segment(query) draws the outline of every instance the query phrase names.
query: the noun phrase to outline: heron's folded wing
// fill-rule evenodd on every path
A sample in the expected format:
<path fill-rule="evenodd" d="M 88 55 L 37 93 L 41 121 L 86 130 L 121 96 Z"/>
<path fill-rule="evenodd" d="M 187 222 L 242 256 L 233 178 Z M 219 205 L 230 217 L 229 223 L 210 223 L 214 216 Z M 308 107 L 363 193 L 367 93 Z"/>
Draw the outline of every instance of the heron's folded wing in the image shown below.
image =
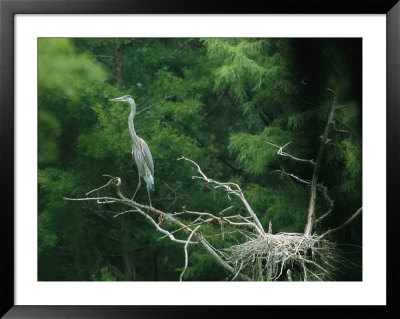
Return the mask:
<path fill-rule="evenodd" d="M 145 141 L 143 139 L 139 139 L 141 140 L 141 145 L 143 153 L 144 158 L 147 165 L 153 177 L 154 177 L 154 165 L 151 153 L 149 148 Z"/>

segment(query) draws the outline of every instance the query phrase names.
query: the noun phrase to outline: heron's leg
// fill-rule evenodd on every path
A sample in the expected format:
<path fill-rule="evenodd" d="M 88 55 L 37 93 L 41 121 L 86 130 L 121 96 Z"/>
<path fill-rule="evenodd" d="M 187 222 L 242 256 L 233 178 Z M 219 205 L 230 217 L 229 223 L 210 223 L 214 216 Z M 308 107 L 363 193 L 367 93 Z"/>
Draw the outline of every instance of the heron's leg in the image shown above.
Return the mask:
<path fill-rule="evenodd" d="M 135 195 L 133 195 L 131 200 L 133 201 L 133 200 L 141 185 L 141 178 L 139 175 L 139 180 L 137 188 L 134 194 Z"/>
<path fill-rule="evenodd" d="M 149 199 L 150 207 L 152 207 L 150 193 L 150 189 L 148 184 L 147 186 L 147 190 Z"/>

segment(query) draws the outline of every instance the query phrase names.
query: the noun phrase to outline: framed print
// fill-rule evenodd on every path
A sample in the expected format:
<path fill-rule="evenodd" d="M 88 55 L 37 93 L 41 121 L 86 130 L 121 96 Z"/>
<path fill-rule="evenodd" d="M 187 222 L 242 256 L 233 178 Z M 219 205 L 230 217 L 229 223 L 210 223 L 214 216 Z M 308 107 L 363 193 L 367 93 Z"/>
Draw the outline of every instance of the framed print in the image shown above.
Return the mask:
<path fill-rule="evenodd" d="M 399 5 L 398 1 L 337 2 L 287 1 L 246 6 L 149 1 L 1 1 L 1 114 L 2 214 L 4 248 L 2 262 L 2 314 L 6 318 L 73 317 L 119 318 L 224 314 L 231 311 L 260 311 L 305 315 L 311 310 L 353 316 L 363 311 L 389 318 L 399 312 L 395 302 L 394 228 L 398 225 L 395 206 L 398 153 L 399 85 Z"/>

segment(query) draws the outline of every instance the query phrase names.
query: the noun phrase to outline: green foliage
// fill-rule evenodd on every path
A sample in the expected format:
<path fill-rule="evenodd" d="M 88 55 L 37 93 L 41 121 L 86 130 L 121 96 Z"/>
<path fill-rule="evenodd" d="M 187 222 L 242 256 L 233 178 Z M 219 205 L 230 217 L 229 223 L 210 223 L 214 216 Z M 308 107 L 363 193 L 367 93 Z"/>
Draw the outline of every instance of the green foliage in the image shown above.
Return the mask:
<path fill-rule="evenodd" d="M 63 38 L 38 38 L 38 76 L 39 90 L 40 94 L 49 94 L 55 98 L 61 96 L 75 101 L 79 99 L 80 91 L 92 83 L 96 83 L 104 79 L 105 73 L 102 67 L 94 62 L 88 54 L 76 54 L 74 48 L 69 39 Z"/>
<path fill-rule="evenodd" d="M 270 170 L 270 167 L 277 163 L 278 159 L 276 155 L 277 150 L 265 142 L 268 141 L 273 141 L 279 145 L 284 145 L 287 140 L 288 135 L 280 129 L 272 126 L 267 126 L 260 135 L 253 135 L 246 133 L 240 133 L 231 136 L 230 141 L 229 148 L 232 152 L 237 153 L 237 161 L 243 165 L 246 171 L 255 175 L 261 175 Z"/>
<path fill-rule="evenodd" d="M 50 112 L 43 110 L 38 113 L 38 121 L 40 124 L 40 128 L 38 134 L 38 139 L 39 151 L 38 162 L 41 164 L 49 164 L 54 163 L 58 160 L 59 154 L 59 150 L 57 144 L 58 139 L 61 133 L 61 126 L 57 118 Z"/>
<path fill-rule="evenodd" d="M 100 268 L 100 272 L 99 276 L 97 276 L 93 274 L 91 276 L 91 280 L 94 281 L 116 281 L 117 277 L 112 275 L 109 270 L 107 266 L 103 266 L 105 267 Z"/>
<path fill-rule="evenodd" d="M 51 212 L 49 211 L 45 211 L 47 212 L 42 212 L 38 217 L 38 251 L 40 255 L 48 246 L 50 248 L 55 246 L 57 242 L 57 234 L 53 231 L 51 230 L 52 220 Z"/>
<path fill-rule="evenodd" d="M 176 160 L 183 155 L 197 162 L 210 178 L 238 183 L 266 230 L 271 220 L 273 232 L 303 232 L 309 200 L 309 187 L 283 174 L 282 170 L 304 179 L 311 179 L 313 166 L 277 155 L 278 148 L 266 142 L 281 146 L 291 142 L 284 150 L 296 157 L 315 160 L 333 99 L 332 89 L 337 93 L 335 127 L 331 130 L 323 159 L 319 181 L 325 184 L 336 206 L 331 218 L 316 231 L 332 228 L 350 216 L 361 204 L 362 157 L 360 96 L 357 86 L 360 81 L 361 63 L 358 40 L 228 38 L 184 39 L 109 38 L 73 39 L 40 38 L 38 42 L 38 163 L 38 220 L 39 280 L 92 280 L 99 281 L 134 280 L 178 280 L 184 264 L 183 248 L 162 237 L 142 216 L 131 214 L 112 218 L 125 207 L 63 200 L 64 197 L 83 197 L 87 192 L 104 184 L 107 180 L 104 174 L 121 177 L 123 195 L 131 197 L 138 183 L 137 171 L 131 156 L 131 142 L 127 123 L 130 107 L 123 103 L 113 103 L 108 100 L 125 94 L 133 95 L 136 103 L 135 131 L 149 145 L 155 165 L 155 190 L 152 194 L 153 206 L 167 212 L 182 211 L 182 207 L 191 210 L 216 213 L 233 204 L 241 214 L 241 204 L 234 197 L 230 201 L 223 190 L 212 188 L 192 178 L 197 173 L 191 163 Z M 183 280 L 225 280 L 227 275 L 204 250 L 197 247 L 189 247 L 189 264 Z M 201 230 L 215 247 L 245 239 L 229 235 L 226 228 L 222 237 L 220 225 L 209 224 Z M 329 205 L 318 192 L 317 201 L 317 215 L 323 214 Z M 138 202 L 147 203 L 147 194 L 143 186 L 135 197 Z M 354 225 L 355 233 L 360 234 L 361 230 Z"/>
<path fill-rule="evenodd" d="M 190 264 L 187 269 L 184 276 L 183 280 L 188 281 L 220 281 L 226 278 L 227 276 L 226 272 L 225 272 L 215 264 L 215 262 L 211 256 L 203 251 L 195 250 L 190 253 Z M 177 271 L 177 275 L 178 277 L 184 268 L 180 267 L 176 269 Z M 182 264 L 184 264 L 184 260 L 181 260 Z"/>

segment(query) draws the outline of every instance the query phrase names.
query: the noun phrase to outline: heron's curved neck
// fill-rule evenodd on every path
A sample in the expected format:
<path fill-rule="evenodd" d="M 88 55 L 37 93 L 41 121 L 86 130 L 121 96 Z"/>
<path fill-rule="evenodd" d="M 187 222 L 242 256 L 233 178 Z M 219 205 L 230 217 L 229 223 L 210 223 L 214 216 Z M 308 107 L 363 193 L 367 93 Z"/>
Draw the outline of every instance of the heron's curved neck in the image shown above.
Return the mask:
<path fill-rule="evenodd" d="M 129 101 L 131 107 L 131 111 L 128 120 L 129 129 L 130 133 L 133 143 L 139 143 L 139 139 L 137 135 L 136 134 L 134 127 L 134 122 L 133 122 L 136 111 L 136 109 L 135 102 L 132 100 Z"/>

